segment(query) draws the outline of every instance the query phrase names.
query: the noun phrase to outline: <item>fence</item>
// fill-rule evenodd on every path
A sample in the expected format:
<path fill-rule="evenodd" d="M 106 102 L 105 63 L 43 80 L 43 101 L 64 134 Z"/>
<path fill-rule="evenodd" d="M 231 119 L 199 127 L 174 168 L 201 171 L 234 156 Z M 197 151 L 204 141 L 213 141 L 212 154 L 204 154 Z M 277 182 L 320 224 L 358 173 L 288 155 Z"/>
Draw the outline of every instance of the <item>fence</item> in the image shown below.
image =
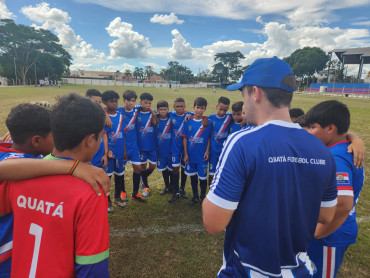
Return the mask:
<path fill-rule="evenodd" d="M 366 97 L 370 97 L 370 83 L 312 83 L 309 88 L 308 88 L 304 91 L 307 93 L 311 93 L 334 94 L 339 94 L 347 96 L 350 95 Z M 325 88 L 325 90 L 320 90 L 321 87 Z"/>

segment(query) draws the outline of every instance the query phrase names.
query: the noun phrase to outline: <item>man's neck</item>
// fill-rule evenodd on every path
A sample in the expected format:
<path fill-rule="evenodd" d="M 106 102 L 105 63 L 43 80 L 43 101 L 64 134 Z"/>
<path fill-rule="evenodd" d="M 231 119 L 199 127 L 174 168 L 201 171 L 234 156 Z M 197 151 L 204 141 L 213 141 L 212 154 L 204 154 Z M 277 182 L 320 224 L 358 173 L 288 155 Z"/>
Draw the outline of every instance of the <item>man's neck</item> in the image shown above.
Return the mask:
<path fill-rule="evenodd" d="M 337 135 L 332 138 L 331 139 L 326 145 L 328 147 L 329 147 L 339 142 L 346 141 L 348 140 L 346 136 L 346 133 L 338 135 Z"/>
<path fill-rule="evenodd" d="M 113 110 L 107 109 L 108 114 L 111 115 L 115 115 L 117 113 L 116 110 Z"/>
<path fill-rule="evenodd" d="M 203 118 L 203 114 L 202 116 L 198 116 L 194 115 L 194 119 L 197 120 L 201 120 Z"/>
<path fill-rule="evenodd" d="M 268 105 L 268 107 L 266 107 L 257 111 L 256 112 L 255 118 L 257 126 L 267 122 L 275 120 L 279 120 L 287 122 L 291 122 L 291 120 L 288 107 L 277 108 L 272 106 L 273 105 Z"/>
<path fill-rule="evenodd" d="M 65 150 L 61 152 L 60 152 L 57 150 L 55 148 L 52 154 L 55 157 L 66 158 L 70 158 L 76 160 L 78 160 L 84 162 L 88 162 L 84 156 L 80 152 L 73 150 Z"/>

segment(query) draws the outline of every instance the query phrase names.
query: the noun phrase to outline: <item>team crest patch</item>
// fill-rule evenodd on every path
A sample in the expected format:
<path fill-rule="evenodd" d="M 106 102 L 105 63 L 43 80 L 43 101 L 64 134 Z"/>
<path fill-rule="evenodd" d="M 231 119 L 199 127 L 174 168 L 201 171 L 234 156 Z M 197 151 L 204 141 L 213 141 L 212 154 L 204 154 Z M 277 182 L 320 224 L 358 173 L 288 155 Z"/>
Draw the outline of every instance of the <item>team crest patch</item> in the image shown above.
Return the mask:
<path fill-rule="evenodd" d="M 175 124 L 176 122 L 175 118 L 174 120 L 173 118 L 172 123 Z"/>
<path fill-rule="evenodd" d="M 137 121 L 141 121 L 141 117 L 136 118 L 139 120 Z"/>
<path fill-rule="evenodd" d="M 349 184 L 347 185 L 351 184 L 349 182 L 349 177 L 348 173 L 344 172 L 338 173 L 337 171 L 336 176 L 337 184 L 340 185 L 344 185 Z"/>
<path fill-rule="evenodd" d="M 192 129 L 192 126 L 189 126 L 189 131 L 193 130 Z"/>

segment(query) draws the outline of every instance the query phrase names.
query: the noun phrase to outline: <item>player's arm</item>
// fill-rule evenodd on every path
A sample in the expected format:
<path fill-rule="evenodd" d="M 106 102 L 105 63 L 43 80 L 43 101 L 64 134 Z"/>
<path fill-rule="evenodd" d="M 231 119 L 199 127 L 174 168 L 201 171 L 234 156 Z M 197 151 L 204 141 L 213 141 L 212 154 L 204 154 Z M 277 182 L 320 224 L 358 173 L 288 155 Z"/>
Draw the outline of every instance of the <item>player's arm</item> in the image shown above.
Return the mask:
<path fill-rule="evenodd" d="M 30 159 L 25 158 L 23 159 L 11 159 L 5 160 L 0 163 L 0 180 L 20 180 L 34 178 L 47 175 L 51 175 L 68 174 L 75 162 L 71 160 L 52 160 Z M 104 170 L 100 168 L 90 165 L 92 164 L 80 162 L 74 171 L 72 175 L 89 183 L 98 195 L 100 194 L 99 184 L 102 187 L 105 194 L 110 194 L 110 181 Z"/>
<path fill-rule="evenodd" d="M 105 126 L 109 127 L 110 129 L 112 126 L 112 122 L 107 111 L 105 110 L 106 113 L 105 118 Z"/>
<path fill-rule="evenodd" d="M 211 138 L 209 135 L 207 146 L 206 151 L 203 157 L 204 161 L 207 161 L 209 157 L 210 145 Z"/>
<path fill-rule="evenodd" d="M 347 218 L 353 206 L 353 202 L 354 202 L 353 196 L 338 196 L 337 201 L 337 205 L 335 211 L 334 217 L 332 221 L 326 224 L 324 224 L 318 223 L 316 229 L 315 234 L 315 238 L 320 239 L 325 237 L 331 234 L 339 228 L 344 222 Z"/>
<path fill-rule="evenodd" d="M 362 167 L 364 162 L 365 162 L 366 156 L 366 150 L 362 140 L 353 133 L 349 132 L 348 132 L 346 136 L 347 138 L 351 143 L 348 147 L 348 153 L 353 153 L 354 164 L 357 169 Z"/>
<path fill-rule="evenodd" d="M 8 132 L 2 137 L 1 141 L 4 142 L 12 142 L 12 140 L 11 136 L 9 132 Z"/>
<path fill-rule="evenodd" d="M 151 108 L 150 107 L 150 111 L 152 115 L 152 117 L 151 122 L 153 126 L 157 125 L 159 120 L 156 111 Z"/>
<path fill-rule="evenodd" d="M 106 132 L 104 132 L 103 137 L 104 150 L 104 154 L 101 160 L 102 164 L 102 168 L 105 168 L 107 164 L 108 160 L 108 149 L 109 151 L 108 146 L 108 138 Z"/>
<path fill-rule="evenodd" d="M 203 202 L 202 208 L 203 210 L 203 223 L 208 233 L 212 235 L 220 232 L 224 231 L 230 221 L 232 216 L 234 212 L 234 210 L 230 210 L 222 208 L 210 202 L 206 197 Z"/>
<path fill-rule="evenodd" d="M 202 119 L 202 124 L 205 128 L 206 127 L 209 125 L 209 121 L 208 116 L 203 116 Z"/>
<path fill-rule="evenodd" d="M 186 135 L 183 135 L 183 140 L 184 156 L 184 160 L 185 164 L 188 164 L 189 162 L 188 152 L 187 145 L 187 139 Z"/>

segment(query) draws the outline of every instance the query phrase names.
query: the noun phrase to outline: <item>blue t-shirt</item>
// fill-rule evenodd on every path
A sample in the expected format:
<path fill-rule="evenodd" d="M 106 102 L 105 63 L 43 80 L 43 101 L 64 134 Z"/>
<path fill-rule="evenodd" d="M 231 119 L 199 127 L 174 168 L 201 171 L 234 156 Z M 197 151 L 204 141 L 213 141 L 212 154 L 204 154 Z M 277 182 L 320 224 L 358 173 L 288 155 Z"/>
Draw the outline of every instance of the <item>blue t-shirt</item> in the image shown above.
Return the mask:
<path fill-rule="evenodd" d="M 152 151 L 156 149 L 155 140 L 154 127 L 152 124 L 152 115 L 150 111 L 146 112 L 143 112 L 139 110 L 137 114 L 136 132 L 137 134 L 139 150 L 142 151 Z"/>
<path fill-rule="evenodd" d="M 137 139 L 136 130 L 135 126 L 137 122 L 137 114 L 140 107 L 136 106 L 130 111 L 128 111 L 122 107 L 117 108 L 117 111 L 123 114 L 124 118 L 123 120 L 124 126 L 123 124 L 125 139 L 126 149 L 130 149 L 133 148 L 137 149 L 138 144 Z"/>
<path fill-rule="evenodd" d="M 238 131 L 246 129 L 244 130 L 246 130 L 254 128 L 256 126 L 250 125 L 246 125 L 242 127 L 241 124 L 242 123 L 237 123 L 233 121 L 231 124 L 230 128 L 230 132 L 229 135 L 230 135 Z"/>
<path fill-rule="evenodd" d="M 206 151 L 209 138 L 210 134 L 210 125 L 204 127 L 202 123 L 202 119 L 198 120 L 192 118 L 185 122 L 184 125 L 182 135 L 184 137 L 186 137 L 187 143 L 187 150 L 189 158 L 189 163 L 199 163 L 203 162 L 203 158 Z"/>
<path fill-rule="evenodd" d="M 347 153 L 347 148 L 350 143 L 348 140 L 343 142 L 339 142 L 329 147 L 329 150 L 334 157 L 336 164 L 336 172 L 338 196 L 353 196 L 354 200 L 353 208 L 352 209 L 344 223 L 332 234 L 320 240 L 323 245 L 332 247 L 339 246 L 344 246 L 356 243 L 356 239 L 358 231 L 356 217 L 355 206 L 357 202 L 364 183 L 364 171 L 363 167 L 357 170 L 353 163 L 353 156 L 351 153 Z"/>
<path fill-rule="evenodd" d="M 10 277 L 11 265 L 10 261 L 13 242 L 13 229 L 14 217 L 13 212 L 5 215 L 0 215 L 0 277 Z M 29 158 L 35 158 L 33 155 L 25 153 L 13 149 L 7 148 L 11 145 L 8 143 L 0 143 L 0 163 L 4 160 L 10 159 Z"/>
<path fill-rule="evenodd" d="M 179 155 L 183 154 L 183 146 L 182 133 L 184 125 L 184 120 L 187 114 L 193 114 L 190 112 L 185 113 L 182 115 L 177 115 L 175 111 L 170 111 L 169 114 L 172 124 L 172 132 L 171 147 L 171 151 L 172 155 Z"/>
<path fill-rule="evenodd" d="M 123 159 L 124 155 L 124 146 L 125 142 L 124 129 L 123 131 L 124 125 L 124 117 L 121 113 L 118 112 L 114 115 L 109 115 L 110 118 L 112 122 L 112 127 L 105 127 L 105 130 L 107 134 L 108 140 L 108 147 L 112 152 L 114 156 L 115 159 Z"/>
<path fill-rule="evenodd" d="M 232 122 L 233 122 L 231 113 L 227 113 L 224 117 L 220 118 L 215 114 L 209 116 L 209 122 L 211 129 L 211 138 L 210 153 L 215 154 L 220 154 L 222 150 L 223 146 L 223 145 L 229 134 L 230 127 Z"/>
<path fill-rule="evenodd" d="M 172 127 L 172 123 L 170 118 L 164 119 L 159 118 L 159 121 L 155 129 L 155 133 L 157 150 L 157 156 L 160 157 L 167 157 L 171 155 L 171 143 Z"/>
<path fill-rule="evenodd" d="M 337 194 L 335 172 L 335 162 L 333 157 L 325 146 L 319 139 L 303 130 L 299 125 L 281 121 L 271 121 L 250 130 L 243 130 L 231 135 L 225 143 L 207 199 L 216 205 L 225 209 L 235 210 L 226 231 L 224 246 L 224 262 L 218 277 L 235 277 L 234 273 L 238 273 L 237 277 L 248 277 L 248 272 L 252 270 L 264 275 L 277 277 L 288 268 L 305 271 L 304 263 L 310 264 L 305 252 L 309 243 L 313 238 L 319 214 L 320 207 L 330 207 L 336 204 Z"/>
<path fill-rule="evenodd" d="M 103 140 L 103 138 L 101 138 L 101 140 L 98 151 L 96 153 L 92 159 L 90 160 L 91 164 L 97 167 L 101 167 L 103 163 L 101 161 L 102 157 L 103 157 L 105 152 L 105 148 Z"/>

